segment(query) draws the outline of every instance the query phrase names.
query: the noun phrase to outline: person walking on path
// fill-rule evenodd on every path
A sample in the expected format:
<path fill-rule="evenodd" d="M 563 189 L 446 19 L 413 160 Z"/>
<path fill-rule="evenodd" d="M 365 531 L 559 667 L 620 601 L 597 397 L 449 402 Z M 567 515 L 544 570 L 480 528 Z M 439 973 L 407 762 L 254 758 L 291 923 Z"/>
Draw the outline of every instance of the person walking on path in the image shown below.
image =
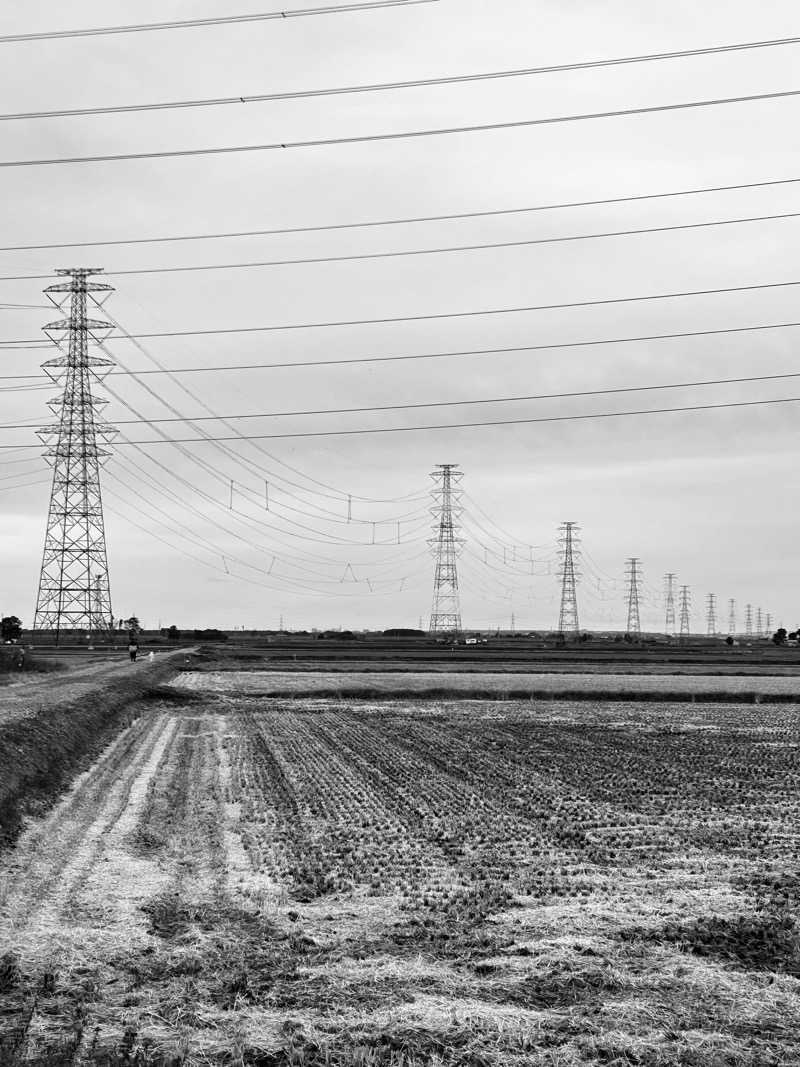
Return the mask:
<path fill-rule="evenodd" d="M 129 652 L 131 662 L 135 662 L 137 657 L 138 649 L 138 642 L 135 634 L 131 634 L 129 638 L 128 650 Z"/>

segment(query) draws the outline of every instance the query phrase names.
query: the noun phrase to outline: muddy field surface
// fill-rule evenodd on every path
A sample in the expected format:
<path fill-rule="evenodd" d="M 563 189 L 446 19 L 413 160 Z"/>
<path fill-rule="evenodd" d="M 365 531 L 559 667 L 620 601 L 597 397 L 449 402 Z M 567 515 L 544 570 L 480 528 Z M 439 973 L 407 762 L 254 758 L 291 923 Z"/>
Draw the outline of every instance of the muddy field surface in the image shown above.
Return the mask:
<path fill-rule="evenodd" d="M 410 671 L 399 672 L 374 670 L 362 673 L 344 674 L 338 671 L 316 670 L 307 672 L 257 669 L 239 671 L 206 669 L 183 672 L 175 682 L 179 687 L 213 693 L 229 693 L 247 696 L 358 692 L 366 688 L 385 695 L 406 695 L 429 690 L 446 690 L 456 695 L 482 689 L 500 696 L 521 691 L 558 694 L 566 689 L 573 693 L 618 693 L 621 699 L 627 694 L 654 694 L 667 693 L 671 696 L 715 694 L 736 696 L 747 694 L 779 695 L 800 700 L 800 677 L 775 676 L 653 675 L 603 672 L 599 673 L 476 672 Z"/>
<path fill-rule="evenodd" d="M 46 817 L 31 822 L 14 849 L 0 857 L 0 1063 L 5 1064 L 200 1065 L 528 1065 L 618 1064 L 776 1067 L 800 1062 L 800 789 L 800 712 L 791 706 L 382 701 L 290 701 L 175 690 L 120 733 Z"/>

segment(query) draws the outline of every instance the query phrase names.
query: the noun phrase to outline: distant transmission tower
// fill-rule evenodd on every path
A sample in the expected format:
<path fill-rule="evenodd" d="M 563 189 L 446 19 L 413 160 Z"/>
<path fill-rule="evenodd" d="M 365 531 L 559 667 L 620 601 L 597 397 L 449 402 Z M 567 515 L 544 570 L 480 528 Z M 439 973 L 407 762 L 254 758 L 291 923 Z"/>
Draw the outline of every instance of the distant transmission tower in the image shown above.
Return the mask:
<path fill-rule="evenodd" d="M 558 575 L 561 580 L 561 597 L 558 628 L 559 636 L 564 637 L 568 636 L 577 637 L 579 633 L 579 623 L 576 590 L 577 581 L 580 576 L 575 565 L 579 559 L 579 526 L 574 522 L 564 522 L 560 528 L 559 545 L 561 549 L 561 560 Z"/>
<path fill-rule="evenodd" d="M 764 637 L 771 637 L 772 621 L 772 617 L 770 613 L 767 613 L 765 617 L 764 632 Z"/>
<path fill-rule="evenodd" d="M 458 633 L 461 629 L 461 620 L 456 560 L 462 544 L 457 523 L 462 510 L 460 505 L 461 491 L 457 487 L 463 476 L 457 464 L 438 464 L 430 476 L 436 482 L 431 492 L 435 504 L 430 510 L 435 517 L 434 536 L 429 541 L 435 560 L 433 599 L 429 630 L 433 633 Z"/>
<path fill-rule="evenodd" d="M 736 635 L 736 601 L 732 597 L 729 601 L 728 635 L 732 637 Z"/>
<path fill-rule="evenodd" d="M 632 557 L 627 560 L 626 566 L 627 594 L 627 624 L 626 631 L 627 635 L 637 640 L 641 638 L 641 630 L 639 606 L 639 581 L 641 577 L 640 562 L 639 558 Z"/>
<path fill-rule="evenodd" d="M 676 632 L 675 599 L 675 589 L 676 575 L 670 572 L 665 575 L 665 603 L 666 607 L 665 618 L 665 632 L 667 636 L 674 637 Z"/>
<path fill-rule="evenodd" d="M 69 304 L 69 317 L 43 327 L 46 333 L 59 347 L 63 354 L 45 362 L 42 369 L 63 389 L 61 396 L 48 403 L 59 421 L 38 431 L 46 449 L 44 456 L 53 468 L 53 479 L 35 616 L 34 629 L 55 631 L 57 642 L 63 630 L 85 630 L 99 634 L 113 629 L 113 624 L 99 470 L 110 453 L 107 447 L 117 430 L 99 420 L 99 412 L 109 401 L 93 397 L 92 384 L 101 382 L 114 364 L 110 359 L 88 355 L 89 342 L 101 343 L 112 328 L 111 324 L 87 317 L 87 294 L 106 294 L 95 301 L 100 307 L 113 290 L 112 286 L 89 280 L 99 269 L 78 268 L 55 271 L 67 279 L 44 290 L 54 305 L 60 309 Z"/>
<path fill-rule="evenodd" d="M 753 636 L 753 610 L 751 604 L 747 604 L 745 611 L 745 634 L 748 638 Z"/>
<path fill-rule="evenodd" d="M 716 595 L 713 593 L 708 593 L 706 599 L 706 612 L 707 636 L 715 636 L 717 632 L 716 611 Z"/>
<path fill-rule="evenodd" d="M 680 611 L 680 638 L 688 638 L 690 635 L 690 620 L 691 594 L 688 586 L 684 585 L 680 587 L 680 597 L 679 601 Z"/>
<path fill-rule="evenodd" d="M 755 632 L 756 636 L 761 637 L 763 636 L 763 624 L 762 611 L 761 607 L 757 607 L 756 611 Z"/>

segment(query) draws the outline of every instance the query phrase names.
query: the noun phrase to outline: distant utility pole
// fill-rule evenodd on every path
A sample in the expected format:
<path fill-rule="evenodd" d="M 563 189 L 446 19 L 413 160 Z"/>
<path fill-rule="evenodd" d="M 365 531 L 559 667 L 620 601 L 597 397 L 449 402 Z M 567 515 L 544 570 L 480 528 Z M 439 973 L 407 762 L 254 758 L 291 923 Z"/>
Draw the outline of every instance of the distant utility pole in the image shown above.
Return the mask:
<path fill-rule="evenodd" d="M 458 519 L 462 510 L 460 503 L 461 491 L 457 488 L 463 476 L 457 464 L 437 464 L 431 476 L 435 484 L 431 492 L 434 502 L 431 511 L 435 519 L 433 530 L 434 536 L 428 541 L 435 559 L 435 565 L 432 606 L 429 630 L 433 633 L 458 633 L 461 629 L 461 620 L 457 570 L 457 559 L 463 541 L 458 537 L 459 530 Z"/>
<path fill-rule="evenodd" d="M 570 636 L 577 639 L 579 633 L 579 623 L 576 590 L 577 581 L 580 576 L 575 563 L 579 561 L 579 526 L 574 522 L 563 522 L 560 527 L 559 545 L 561 550 L 561 559 L 558 575 L 561 580 L 561 597 L 558 628 L 558 635 L 563 638 Z"/>
<path fill-rule="evenodd" d="M 680 589 L 679 607 L 680 613 L 680 639 L 687 638 L 690 636 L 690 619 L 691 597 L 690 588 L 686 585 L 682 585 Z"/>
<path fill-rule="evenodd" d="M 753 637 L 753 612 L 752 605 L 748 603 L 745 610 L 745 633 L 746 637 Z"/>
<path fill-rule="evenodd" d="M 674 637 L 676 632 L 675 599 L 675 592 L 676 574 L 671 572 L 665 575 L 665 603 L 666 607 L 665 618 L 665 632 L 667 636 Z"/>
<path fill-rule="evenodd" d="M 728 635 L 734 637 L 736 633 L 736 601 L 732 597 L 729 601 Z"/>
<path fill-rule="evenodd" d="M 716 595 L 713 593 L 708 593 L 706 599 L 706 612 L 707 636 L 715 636 L 717 632 L 716 611 Z"/>
<path fill-rule="evenodd" d="M 764 637 L 771 637 L 772 623 L 772 617 L 770 613 L 767 613 L 765 618 Z"/>
<path fill-rule="evenodd" d="M 755 632 L 758 637 L 763 637 L 763 625 L 762 610 L 760 606 L 756 610 Z"/>
<path fill-rule="evenodd" d="M 641 638 L 641 630 L 639 606 L 639 582 L 641 578 L 640 558 L 632 557 L 627 560 L 626 566 L 627 594 L 627 623 L 626 632 L 628 636 L 637 640 Z"/>
<path fill-rule="evenodd" d="M 37 431 L 46 448 L 44 456 L 54 471 L 33 629 L 54 630 L 57 643 L 62 630 L 78 629 L 104 634 L 113 628 L 104 522 L 100 484 L 100 468 L 110 454 L 108 447 L 117 430 L 101 421 L 100 411 L 109 401 L 93 396 L 92 384 L 101 383 L 114 364 L 110 359 L 89 355 L 89 343 L 101 344 L 113 327 L 110 323 L 87 317 L 87 296 L 100 308 L 113 289 L 110 285 L 92 281 L 91 276 L 101 272 L 96 268 L 74 268 L 55 271 L 66 280 L 45 288 L 45 294 L 59 310 L 69 304 L 68 317 L 42 328 L 62 352 L 42 365 L 53 382 L 62 387 L 62 395 L 49 403 L 58 421 Z"/>

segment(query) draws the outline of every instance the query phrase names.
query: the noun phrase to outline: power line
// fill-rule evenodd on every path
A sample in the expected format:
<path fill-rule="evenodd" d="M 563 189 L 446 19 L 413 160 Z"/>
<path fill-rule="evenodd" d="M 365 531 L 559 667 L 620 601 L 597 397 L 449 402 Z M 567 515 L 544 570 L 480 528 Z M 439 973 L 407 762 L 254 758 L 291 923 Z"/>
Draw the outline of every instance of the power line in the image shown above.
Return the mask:
<path fill-rule="evenodd" d="M 125 444 L 137 446 L 163 444 L 213 443 L 229 441 L 372 435 L 376 434 L 457 429 L 466 428 L 565 422 L 620 418 L 635 416 L 757 407 L 800 402 L 800 396 L 756 401 L 746 401 L 617 412 L 607 412 L 499 420 L 483 420 L 475 422 L 410 426 L 367 428 L 356 429 L 227 436 L 208 436 L 188 438 L 163 438 L 139 441 L 126 440 L 117 442 L 115 448 Z M 38 446 L 0 445 L 0 449 L 34 448 Z"/>
<path fill-rule="evenodd" d="M 556 236 L 415 249 L 258 261 L 139 268 L 104 271 L 106 276 L 131 276 L 188 273 L 222 270 L 264 268 L 304 265 L 318 265 L 444 254 L 463 253 L 575 242 L 705 229 L 751 223 L 782 221 L 800 218 L 800 211 L 776 214 L 709 220 L 700 222 Z M 0 280 L 48 280 L 53 274 L 8 277 Z"/>
<path fill-rule="evenodd" d="M 27 251 L 183 242 L 205 240 L 232 239 L 335 231 L 354 229 L 418 224 L 432 222 L 455 221 L 519 214 L 636 202 L 770 187 L 800 183 L 800 176 L 754 182 L 692 188 L 591 200 L 564 202 L 512 208 L 423 216 L 305 226 L 229 232 L 214 232 L 156 237 L 1 246 L 0 252 Z"/>
<path fill-rule="evenodd" d="M 60 39 L 115 35 L 132 33 L 251 23 L 264 21 L 322 15 L 367 11 L 435 2 L 439 0 L 371 0 L 371 2 L 363 2 L 304 9 L 288 9 L 268 12 L 229 16 L 219 16 L 195 19 L 103 27 L 95 27 L 71 30 L 37 31 L 21 34 L 0 36 L 0 44 L 5 44 Z"/>
<path fill-rule="evenodd" d="M 441 312 L 407 316 L 393 316 L 369 319 L 341 320 L 249 327 L 242 327 L 136 333 L 113 334 L 108 338 L 133 340 L 190 336 L 211 336 L 325 328 L 388 324 L 397 322 L 426 321 L 511 314 L 550 310 L 559 310 L 704 296 L 788 288 L 800 285 L 800 280 L 786 281 L 683 291 L 598 299 L 549 304 L 449 312 Z M 0 341 L 0 349 L 17 346 L 30 346 L 40 347 L 45 343 L 34 339 Z"/>
<path fill-rule="evenodd" d="M 181 416 L 116 420 L 115 425 L 148 425 L 168 423 L 195 423 L 215 421 L 313 416 L 395 411 L 523 402 L 554 399 L 581 398 L 639 392 L 649 392 L 666 390 L 783 380 L 800 377 L 800 371 L 778 374 L 636 386 L 542 394 L 494 397 L 486 397 L 477 399 L 362 406 L 353 407 L 286 411 L 241 413 L 224 415 L 213 414 L 198 416 Z M 40 424 L 32 423 L 0 424 L 0 430 L 31 428 Z M 353 521 L 369 523 L 369 519 L 358 519 Z"/>
<path fill-rule="evenodd" d="M 0 121 L 8 121 L 134 113 L 294 100 L 462 84 L 645 63 L 650 62 L 713 55 L 799 44 L 800 36 L 659 53 L 654 53 L 527 68 L 523 68 L 467 74 L 311 89 L 170 101 L 0 114 Z"/>
<path fill-rule="evenodd" d="M 118 367 L 110 372 L 109 377 L 133 374 L 137 376 L 159 374 L 179 375 L 193 373 L 201 373 L 336 366 L 344 365 L 505 354 L 524 352 L 557 350 L 595 346 L 605 346 L 659 340 L 669 340 L 734 334 L 800 327 L 799 322 L 764 324 L 742 327 L 737 327 L 611 338 L 603 338 L 546 344 L 443 352 L 320 360 L 289 361 L 285 362 L 181 367 L 182 368 L 143 369 L 132 372 Z M 30 374 L 26 375 L 0 375 L 0 380 L 30 380 L 41 381 L 41 375 Z M 49 383 L 42 385 L 7 387 L 9 391 L 40 390 L 50 388 Z M 45 342 L 37 343 L 35 347 L 46 347 Z"/>
<path fill-rule="evenodd" d="M 347 137 L 325 138 L 246 145 L 164 150 L 144 152 L 0 161 L 0 168 L 12 168 L 57 165 L 208 156 L 384 142 L 459 134 L 528 128 L 540 126 L 699 109 L 728 105 L 790 98 L 800 96 L 800 89 L 761 94 L 746 94 L 732 97 L 708 99 L 643 107 L 511 121 L 385 133 L 354 135 Z"/>

